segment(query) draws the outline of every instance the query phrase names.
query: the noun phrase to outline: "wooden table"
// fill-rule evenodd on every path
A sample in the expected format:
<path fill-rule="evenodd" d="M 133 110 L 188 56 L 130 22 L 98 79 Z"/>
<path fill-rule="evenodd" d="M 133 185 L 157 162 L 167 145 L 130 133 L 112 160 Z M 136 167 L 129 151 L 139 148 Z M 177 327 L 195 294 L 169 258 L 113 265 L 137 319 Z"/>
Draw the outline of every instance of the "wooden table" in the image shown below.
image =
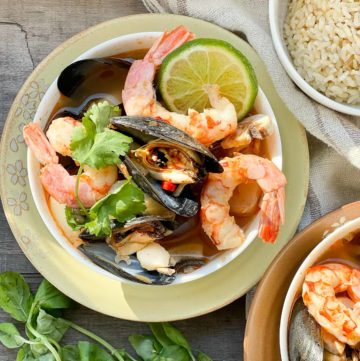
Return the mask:
<path fill-rule="evenodd" d="M 94 24 L 117 17 L 147 12 L 140 0 L 0 0 L 0 125 L 2 130 L 7 113 L 16 94 L 27 77 L 36 65 L 56 47 L 68 38 Z M 218 361 L 237 361 L 242 360 L 242 346 L 245 324 L 245 300 L 242 298 L 228 307 L 199 318 L 175 323 L 187 336 L 195 348 L 202 350 Z M 67 312 L 66 316 L 89 329 L 94 330 L 100 335 L 116 346 L 129 346 L 127 339 L 129 334 L 147 332 L 147 325 L 115 319 L 94 312 L 80 305 L 77 309 Z M 7 271 L 14 271 L 22 273 L 33 288 L 37 287 L 42 278 L 22 253 L 10 230 L 1 208 L 0 221 L 0 272 Z M 16 352 L 0 347 L 0 361 L 13 361 L 16 357 Z M 63 341 L 67 343 L 74 343 L 84 338 L 70 331 Z M 0 311 L 0 322 L 5 322 L 9 319 L 6 314 Z"/>

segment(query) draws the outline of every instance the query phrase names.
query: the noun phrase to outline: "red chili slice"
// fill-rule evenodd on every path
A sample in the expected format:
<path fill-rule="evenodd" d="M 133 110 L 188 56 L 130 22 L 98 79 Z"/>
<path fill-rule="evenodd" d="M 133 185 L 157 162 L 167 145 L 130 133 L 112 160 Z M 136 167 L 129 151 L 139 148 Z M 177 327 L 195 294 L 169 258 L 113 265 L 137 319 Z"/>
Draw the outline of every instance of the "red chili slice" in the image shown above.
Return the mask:
<path fill-rule="evenodd" d="M 177 185 L 171 182 L 167 181 L 163 181 L 161 185 L 162 188 L 167 191 L 174 192 L 176 190 L 177 186 Z"/>

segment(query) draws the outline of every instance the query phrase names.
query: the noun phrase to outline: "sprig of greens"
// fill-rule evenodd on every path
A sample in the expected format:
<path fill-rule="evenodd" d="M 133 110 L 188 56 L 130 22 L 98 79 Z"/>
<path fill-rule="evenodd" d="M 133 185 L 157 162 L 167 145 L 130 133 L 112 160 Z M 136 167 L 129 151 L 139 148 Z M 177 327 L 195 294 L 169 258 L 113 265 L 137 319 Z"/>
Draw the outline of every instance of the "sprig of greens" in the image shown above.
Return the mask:
<path fill-rule="evenodd" d="M 80 177 L 86 165 L 97 169 L 112 165 L 120 164 L 120 156 L 124 155 L 129 151 L 132 138 L 126 136 L 113 130 L 107 128 L 111 117 L 121 114 L 118 106 L 111 105 L 108 101 L 103 101 L 92 105 L 84 115 L 82 119 L 82 126 L 75 127 L 72 136 L 71 145 L 72 157 L 79 165 L 75 193 L 78 204 L 85 214 L 87 213 L 86 209 L 80 199 L 78 193 Z"/>
<path fill-rule="evenodd" d="M 117 349 L 96 334 L 62 317 L 63 310 L 69 308 L 73 305 L 73 301 L 59 291 L 46 280 L 41 283 L 34 297 L 28 285 L 20 274 L 12 272 L 5 272 L 0 274 L 0 307 L 14 319 L 21 322 L 25 325 L 25 331 L 27 338 L 22 336 L 14 324 L 10 323 L 0 323 L 0 341 L 6 348 L 19 348 L 16 361 L 156 361 L 213 361 L 210 357 L 201 352 L 195 357 L 190 345 L 181 332 L 168 323 L 154 323 L 149 325 L 153 335 L 130 335 L 129 340 L 139 358 L 134 358 L 124 349 Z M 61 340 L 69 328 L 73 329 L 84 335 L 96 343 L 81 341 L 74 345 L 60 345 Z"/>
<path fill-rule="evenodd" d="M 101 235 L 111 235 L 111 219 L 115 219 L 119 222 L 124 222 L 144 212 L 146 208 L 145 204 L 144 193 L 129 179 L 119 182 L 117 187 L 106 196 L 94 204 L 86 214 L 78 209 L 66 208 L 65 214 L 66 214 L 67 222 L 74 230 L 86 228 L 91 234 L 98 236 Z"/>

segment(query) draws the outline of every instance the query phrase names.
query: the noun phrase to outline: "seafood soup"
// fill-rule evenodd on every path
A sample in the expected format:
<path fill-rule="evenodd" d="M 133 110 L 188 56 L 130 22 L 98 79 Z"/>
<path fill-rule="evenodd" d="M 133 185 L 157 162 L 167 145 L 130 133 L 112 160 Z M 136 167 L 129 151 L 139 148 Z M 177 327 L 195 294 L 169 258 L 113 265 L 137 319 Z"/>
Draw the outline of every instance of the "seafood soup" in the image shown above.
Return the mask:
<path fill-rule="evenodd" d="M 162 35 L 151 48 L 116 54 L 107 58 L 96 58 L 73 63 L 60 74 L 57 84 L 62 94 L 51 111 L 44 130 L 35 122 L 24 127 L 24 140 L 41 166 L 39 177 L 45 192 L 49 210 L 58 228 L 68 241 L 97 265 L 111 273 L 131 281 L 147 284 L 164 285 L 174 282 L 177 275 L 193 273 L 227 250 L 239 247 L 245 242 L 247 229 L 254 217 L 260 214 L 259 235 L 265 242 L 272 243 L 276 241 L 280 226 L 284 220 L 285 176 L 270 159 L 269 142 L 274 132 L 274 120 L 267 114 L 259 114 L 254 105 L 257 92 L 256 76 L 248 60 L 228 43 L 214 39 L 194 39 L 194 34 L 181 26 Z M 206 80 L 197 78 L 200 70 L 193 70 L 192 57 L 205 57 L 209 59 L 208 69 L 201 69 Z M 177 66 L 189 52 L 187 62 L 191 65 L 187 73 Z M 220 62 L 231 69 L 230 74 L 215 67 Z M 211 74 L 221 72 L 212 80 Z M 233 85 L 228 79 L 235 79 Z"/>
<path fill-rule="evenodd" d="M 305 277 L 299 290 L 299 294 L 294 304 L 289 327 L 289 360 L 350 361 L 360 360 L 360 315 L 359 311 L 360 301 L 360 227 L 345 236 L 340 238 L 321 254 L 316 263 L 305 271 Z"/>

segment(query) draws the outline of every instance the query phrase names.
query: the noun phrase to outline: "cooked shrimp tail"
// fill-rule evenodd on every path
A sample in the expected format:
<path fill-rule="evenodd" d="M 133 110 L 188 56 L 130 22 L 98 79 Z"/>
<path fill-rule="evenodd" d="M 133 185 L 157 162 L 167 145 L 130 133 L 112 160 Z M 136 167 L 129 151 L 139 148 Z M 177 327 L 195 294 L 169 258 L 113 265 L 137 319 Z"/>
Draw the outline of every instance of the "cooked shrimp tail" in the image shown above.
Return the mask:
<path fill-rule="evenodd" d="M 280 224 L 284 222 L 284 211 L 285 195 L 284 188 L 279 188 L 281 189 L 268 193 L 264 194 L 260 210 L 261 208 L 259 227 L 259 235 L 265 242 L 270 243 L 275 243 L 280 228 Z"/>
<path fill-rule="evenodd" d="M 54 163 L 58 163 L 58 156 L 46 137 L 38 123 L 30 123 L 23 128 L 23 136 L 26 143 L 30 149 L 34 154 L 36 158 L 41 164 L 45 165 Z"/>
<path fill-rule="evenodd" d="M 164 32 L 162 36 L 154 43 L 144 58 L 144 61 L 152 63 L 156 66 L 160 65 L 165 57 L 172 51 L 186 42 L 194 38 L 194 34 L 190 32 L 183 26 L 178 26 L 178 27 L 169 32 Z"/>

